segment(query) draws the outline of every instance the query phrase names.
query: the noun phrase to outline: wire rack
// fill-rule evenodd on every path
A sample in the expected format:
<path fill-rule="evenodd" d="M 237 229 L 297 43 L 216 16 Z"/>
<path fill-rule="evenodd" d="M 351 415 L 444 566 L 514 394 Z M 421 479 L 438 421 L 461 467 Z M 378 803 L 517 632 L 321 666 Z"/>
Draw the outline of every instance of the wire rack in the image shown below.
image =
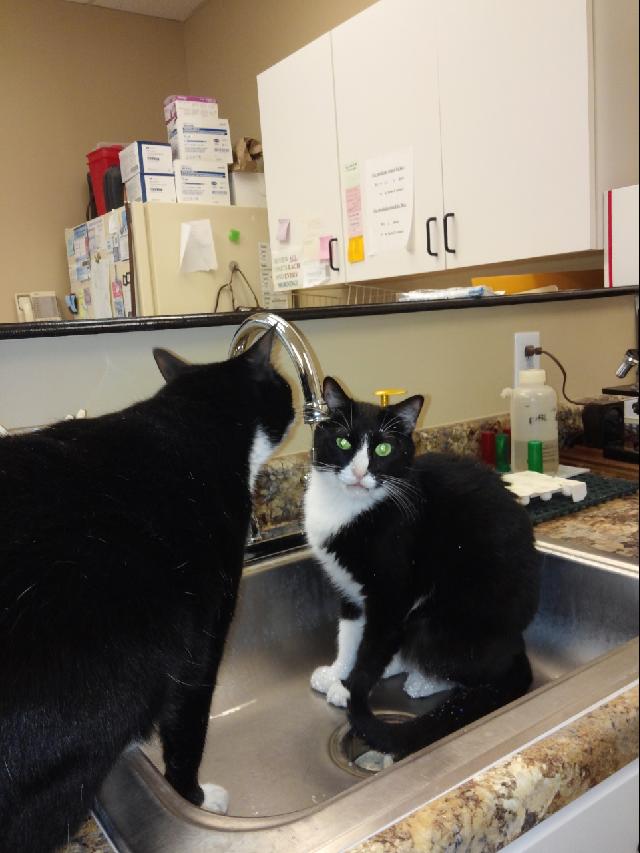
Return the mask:
<path fill-rule="evenodd" d="M 364 305 L 397 302 L 397 294 L 393 291 L 382 288 L 366 285 L 351 284 L 340 287 L 330 292 L 315 293 L 310 289 L 292 291 L 293 307 L 327 307 L 339 305 Z"/>

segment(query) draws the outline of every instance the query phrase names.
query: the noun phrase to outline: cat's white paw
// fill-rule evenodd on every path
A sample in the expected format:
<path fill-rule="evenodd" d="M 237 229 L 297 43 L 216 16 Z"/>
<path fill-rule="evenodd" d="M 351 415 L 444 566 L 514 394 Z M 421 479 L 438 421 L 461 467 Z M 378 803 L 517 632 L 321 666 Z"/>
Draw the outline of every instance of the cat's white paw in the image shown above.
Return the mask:
<path fill-rule="evenodd" d="M 204 795 L 204 799 L 201 808 L 211 812 L 223 815 L 227 813 L 229 802 L 229 795 L 226 789 L 218 785 L 211 783 L 201 785 Z"/>
<path fill-rule="evenodd" d="M 336 671 L 333 666 L 320 666 L 315 669 L 311 675 L 310 684 L 313 690 L 321 693 L 326 694 L 329 689 L 335 682 L 340 680 Z"/>
<path fill-rule="evenodd" d="M 418 671 L 411 671 L 404 683 L 404 691 L 412 698 L 422 698 L 450 688 L 452 686 L 450 682 L 436 678 L 427 676 Z"/>
<path fill-rule="evenodd" d="M 398 652 L 393 658 L 384 671 L 382 677 L 384 679 L 389 678 L 404 672 L 407 672 L 407 667 L 404 663 L 399 653 Z"/>
<path fill-rule="evenodd" d="M 350 691 L 338 680 L 331 685 L 327 691 L 326 696 L 327 702 L 337 707 L 341 707 L 346 708 L 350 695 Z"/>

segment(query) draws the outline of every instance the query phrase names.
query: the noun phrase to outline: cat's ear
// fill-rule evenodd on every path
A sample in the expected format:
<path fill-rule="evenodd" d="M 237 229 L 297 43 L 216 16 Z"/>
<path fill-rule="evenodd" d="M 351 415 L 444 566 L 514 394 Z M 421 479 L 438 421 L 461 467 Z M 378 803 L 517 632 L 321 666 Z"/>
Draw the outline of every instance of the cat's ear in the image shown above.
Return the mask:
<path fill-rule="evenodd" d="M 153 355 L 157 365 L 165 381 L 169 382 L 184 372 L 190 365 L 185 361 L 169 351 L 161 348 L 153 348 Z"/>
<path fill-rule="evenodd" d="M 390 405 L 388 408 L 393 411 L 395 416 L 399 418 L 407 434 L 411 434 L 415 429 L 417 420 L 424 402 L 424 397 L 421 395 L 414 395 L 396 404 Z"/>
<path fill-rule="evenodd" d="M 250 364 L 257 368 L 266 367 L 269 363 L 274 342 L 276 335 L 275 330 L 273 327 L 268 330 L 246 351 L 245 355 Z"/>
<path fill-rule="evenodd" d="M 330 409 L 336 409 L 348 406 L 352 401 L 333 377 L 328 376 L 324 378 L 323 387 L 323 395 L 326 402 Z"/>

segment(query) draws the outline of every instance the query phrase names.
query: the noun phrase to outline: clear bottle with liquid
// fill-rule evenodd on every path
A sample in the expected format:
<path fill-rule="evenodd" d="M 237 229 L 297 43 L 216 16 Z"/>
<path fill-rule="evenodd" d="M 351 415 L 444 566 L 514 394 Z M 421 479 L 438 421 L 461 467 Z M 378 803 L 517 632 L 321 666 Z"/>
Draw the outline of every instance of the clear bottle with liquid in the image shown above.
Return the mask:
<path fill-rule="evenodd" d="M 528 442 L 532 440 L 542 441 L 543 473 L 553 475 L 557 473 L 559 462 L 558 442 L 557 397 L 554 389 L 546 384 L 546 372 L 541 369 L 520 370 L 518 387 L 503 389 L 502 397 L 510 396 L 511 442 L 511 468 L 513 472 L 528 470 Z"/>

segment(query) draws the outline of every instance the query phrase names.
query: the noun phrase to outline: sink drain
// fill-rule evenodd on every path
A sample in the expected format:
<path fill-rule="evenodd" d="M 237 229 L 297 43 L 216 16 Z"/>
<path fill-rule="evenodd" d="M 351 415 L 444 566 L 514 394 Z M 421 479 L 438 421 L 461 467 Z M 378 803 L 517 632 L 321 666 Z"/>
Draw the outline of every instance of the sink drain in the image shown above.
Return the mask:
<path fill-rule="evenodd" d="M 352 731 L 349 723 L 346 722 L 333 732 L 329 740 L 329 753 L 332 760 L 339 768 L 355 776 L 362 778 L 367 778 L 390 765 L 393 761 L 390 756 L 386 756 L 373 750 L 365 741 Z M 402 723 L 417 716 L 409 712 L 393 711 L 375 711 L 375 716 L 387 722 L 394 723 Z"/>

